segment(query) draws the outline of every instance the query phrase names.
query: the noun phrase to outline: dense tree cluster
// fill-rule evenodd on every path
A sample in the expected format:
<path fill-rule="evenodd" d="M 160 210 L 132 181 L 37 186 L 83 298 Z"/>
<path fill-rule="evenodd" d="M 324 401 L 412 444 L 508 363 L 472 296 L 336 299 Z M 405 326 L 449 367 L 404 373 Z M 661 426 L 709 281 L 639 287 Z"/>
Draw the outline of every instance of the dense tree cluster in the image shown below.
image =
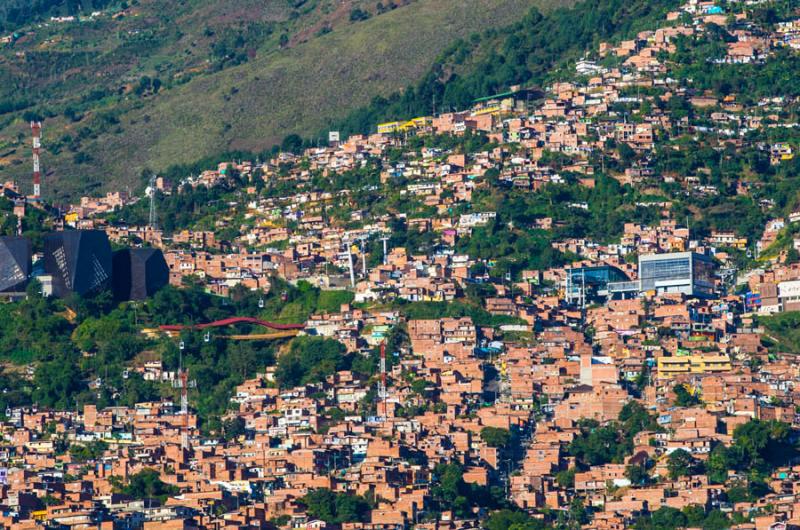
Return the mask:
<path fill-rule="evenodd" d="M 102 407 L 116 404 L 129 406 L 163 397 L 175 398 L 173 388 L 144 379 L 130 367 L 138 356 L 161 359 L 165 370 L 175 370 L 182 364 L 204 392 L 190 391 L 190 397 L 207 430 L 222 430 L 218 418 L 224 413 L 233 388 L 259 370 L 275 363 L 275 348 L 283 342 L 233 341 L 226 338 L 227 334 L 243 332 L 247 329 L 218 329 L 213 335 L 186 330 L 178 339 L 144 337 L 140 329 L 165 324 L 197 324 L 235 316 L 258 316 L 267 320 L 289 323 L 303 322 L 315 311 L 338 311 L 341 304 L 352 301 L 352 293 L 340 291 L 321 291 L 302 281 L 297 287 L 276 279 L 268 294 L 256 292 L 236 287 L 229 299 L 208 295 L 199 283 L 190 282 L 183 288 L 166 287 L 146 302 L 116 303 L 109 292 L 99 292 L 86 297 L 75 296 L 65 300 L 41 297 L 38 281 L 30 284 L 27 299 L 0 306 L 0 358 L 9 364 L 0 373 L 0 409 L 33 403 L 49 408 L 70 409 L 90 402 Z M 343 355 L 341 344 L 333 340 L 306 337 L 298 338 L 279 368 L 282 383 L 316 382 L 345 365 L 358 373 L 371 375 L 377 367 L 378 355 Z M 26 366 L 33 367 L 33 378 L 19 377 Z"/>
<path fill-rule="evenodd" d="M 489 447 L 504 448 L 511 442 L 512 436 L 511 432 L 508 429 L 492 427 L 484 427 L 480 433 L 481 440 L 483 440 Z"/>
<path fill-rule="evenodd" d="M 85 12 L 103 9 L 115 3 L 120 3 L 115 0 L 5 0 L 0 9 L 0 29 L 6 31 L 51 16 L 73 16 Z"/>
<path fill-rule="evenodd" d="M 179 490 L 176 486 L 164 483 L 160 478 L 160 473 L 154 469 L 148 468 L 130 476 L 127 483 L 123 484 L 117 477 L 112 477 L 112 483 L 116 492 L 124 494 L 136 499 L 158 499 L 161 503 L 165 501 L 167 497 L 178 494 Z"/>
<path fill-rule="evenodd" d="M 681 528 L 702 528 L 708 530 L 721 530 L 731 527 L 731 522 L 725 514 L 718 510 L 712 510 L 708 512 L 702 507 L 696 505 L 692 505 L 680 510 L 667 506 L 663 506 L 646 516 L 639 518 L 634 526 L 635 530 L 673 530 Z"/>
<path fill-rule="evenodd" d="M 435 484 L 431 489 L 432 496 L 437 507 L 436 512 L 452 510 L 456 516 L 463 517 L 469 515 L 474 507 L 480 507 L 490 509 L 504 508 L 506 503 L 501 489 L 494 487 L 487 487 L 465 482 L 463 478 L 463 469 L 456 463 L 450 464 L 441 464 L 436 467 L 434 473 L 436 479 Z"/>
<path fill-rule="evenodd" d="M 597 421 L 589 419 L 583 419 L 579 421 L 580 433 L 569 445 L 569 453 L 577 458 L 578 464 L 585 468 L 610 463 L 622 463 L 625 457 L 629 456 L 633 449 L 633 438 L 642 431 L 656 431 L 658 428 L 654 418 L 637 401 L 631 401 L 625 405 L 620 413 L 618 421 L 601 426 Z"/>
<path fill-rule="evenodd" d="M 362 496 L 332 491 L 324 487 L 310 492 L 301 499 L 301 503 L 305 506 L 309 516 L 323 521 L 328 524 L 335 525 L 345 523 L 368 522 L 373 503 Z"/>

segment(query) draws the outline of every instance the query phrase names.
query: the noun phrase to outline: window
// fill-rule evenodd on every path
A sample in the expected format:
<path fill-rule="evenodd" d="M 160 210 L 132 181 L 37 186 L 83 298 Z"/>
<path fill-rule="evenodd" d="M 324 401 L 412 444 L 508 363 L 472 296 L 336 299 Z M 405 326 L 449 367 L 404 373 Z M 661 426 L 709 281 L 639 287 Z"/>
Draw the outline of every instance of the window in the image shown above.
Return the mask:
<path fill-rule="evenodd" d="M 642 290 L 647 291 L 656 289 L 657 283 L 666 281 L 677 280 L 684 280 L 689 281 L 691 277 L 690 266 L 692 260 L 688 257 L 675 258 L 643 261 L 639 272 L 641 281 Z"/>

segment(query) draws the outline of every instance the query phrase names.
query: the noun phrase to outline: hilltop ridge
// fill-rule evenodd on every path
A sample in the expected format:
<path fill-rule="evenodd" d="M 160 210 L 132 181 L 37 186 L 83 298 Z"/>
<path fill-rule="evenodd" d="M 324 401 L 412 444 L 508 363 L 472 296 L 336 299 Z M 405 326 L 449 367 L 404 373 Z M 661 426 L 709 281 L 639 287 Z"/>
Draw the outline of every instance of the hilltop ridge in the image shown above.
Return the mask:
<path fill-rule="evenodd" d="M 415 81 L 427 71 L 436 58 L 450 43 L 488 28 L 505 26 L 521 18 L 531 6 L 546 8 L 569 3 L 550 0 L 418 0 L 383 4 L 361 1 L 334 2 L 329 0 L 252 2 L 183 0 L 166 9 L 156 0 L 143 0 L 131 5 L 112 3 L 93 17 L 45 19 L 8 34 L 0 56 L 0 77 L 6 85 L 0 96 L 0 158 L 5 174 L 24 183 L 29 177 L 28 119 L 45 118 L 43 163 L 51 186 L 45 188 L 57 201 L 98 189 L 109 189 L 121 184 L 139 187 L 142 169 L 163 170 L 169 166 L 232 150 L 259 151 L 270 147 L 290 133 L 311 134 L 379 95 L 388 95 Z"/>

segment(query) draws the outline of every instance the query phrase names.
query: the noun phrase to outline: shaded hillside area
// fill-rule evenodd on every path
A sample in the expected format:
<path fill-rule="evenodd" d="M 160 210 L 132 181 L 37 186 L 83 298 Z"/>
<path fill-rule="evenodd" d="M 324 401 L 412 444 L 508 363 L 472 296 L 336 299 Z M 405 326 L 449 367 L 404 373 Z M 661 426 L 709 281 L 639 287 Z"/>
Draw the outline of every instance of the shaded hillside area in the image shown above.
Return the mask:
<path fill-rule="evenodd" d="M 29 186 L 29 144 L 27 120 L 44 118 L 43 140 L 46 193 L 56 200 L 122 186 L 139 187 L 144 168 L 158 170 L 230 150 L 260 151 L 269 148 L 291 132 L 308 136 L 340 120 L 375 97 L 389 95 L 422 78 L 445 49 L 457 41 L 489 28 L 505 27 L 521 19 L 532 5 L 546 9 L 569 0 L 413 0 L 389 2 L 317 0 L 221 0 L 103 2 L 99 16 L 89 17 L 90 9 L 79 10 L 80 20 L 56 22 L 48 16 L 70 16 L 71 12 L 54 0 L 56 8 L 30 17 L 33 22 L 16 30 L 0 54 L 0 163 L 5 178 L 12 177 Z"/>

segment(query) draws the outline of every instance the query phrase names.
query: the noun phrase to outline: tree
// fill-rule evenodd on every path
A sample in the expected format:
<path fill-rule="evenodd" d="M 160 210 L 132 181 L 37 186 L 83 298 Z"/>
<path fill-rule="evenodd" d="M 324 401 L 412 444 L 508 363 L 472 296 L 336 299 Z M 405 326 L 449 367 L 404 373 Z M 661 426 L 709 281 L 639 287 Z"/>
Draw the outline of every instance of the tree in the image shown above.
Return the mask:
<path fill-rule="evenodd" d="M 619 415 L 619 422 L 611 422 L 601 427 L 595 420 L 580 420 L 579 425 L 581 432 L 570 444 L 568 449 L 571 454 L 577 457 L 580 465 L 585 467 L 613 462 L 622 462 L 626 456 L 630 454 L 633 449 L 633 440 L 636 435 L 645 430 L 658 430 L 658 426 L 653 416 L 648 413 L 640 403 L 633 401 L 624 406 Z"/>
<path fill-rule="evenodd" d="M 563 511 L 559 512 L 557 528 L 578 529 L 583 525 L 589 522 L 590 518 L 590 515 L 581 498 L 575 497 L 570 504 L 569 509 L 565 512 Z"/>
<path fill-rule="evenodd" d="M 582 420 L 581 425 L 581 435 L 575 438 L 569 445 L 569 453 L 578 458 L 581 463 L 585 466 L 601 465 L 612 462 L 621 462 L 632 448 L 632 444 L 628 442 L 619 430 L 619 425 L 613 422 L 600 428 L 593 420 Z"/>
<path fill-rule="evenodd" d="M 92 460 L 96 460 L 103 455 L 108 446 L 106 443 L 100 440 L 96 440 L 84 445 L 74 445 L 70 446 L 69 451 L 70 455 L 78 462 L 86 462 Z"/>
<path fill-rule="evenodd" d="M 305 507 L 309 516 L 322 520 L 329 524 L 337 524 L 357 522 L 367 522 L 372 505 L 364 497 L 343 493 L 336 493 L 326 488 L 320 488 L 309 493 L 299 500 Z"/>
<path fill-rule="evenodd" d="M 706 465 L 707 474 L 710 483 L 719 484 L 724 483 L 728 477 L 728 472 L 732 464 L 728 455 L 729 451 L 724 445 L 718 443 L 712 450 L 707 460 Z"/>
<path fill-rule="evenodd" d="M 479 434 L 481 438 L 488 446 L 496 448 L 505 448 L 511 440 L 511 434 L 508 429 L 491 427 L 484 427 Z"/>
<path fill-rule="evenodd" d="M 731 522 L 727 515 L 719 510 L 716 509 L 709 512 L 706 516 L 701 527 L 705 530 L 723 530 L 731 527 Z"/>
<path fill-rule="evenodd" d="M 349 17 L 352 22 L 367 20 L 370 16 L 369 12 L 357 7 L 352 9 L 351 9 Z"/>
<path fill-rule="evenodd" d="M 563 488 L 573 488 L 575 483 L 575 478 L 576 470 L 574 467 L 568 468 L 570 469 L 560 471 L 556 474 L 555 478 L 557 483 Z"/>
<path fill-rule="evenodd" d="M 796 455 L 796 450 L 791 442 L 792 430 L 789 424 L 774 420 L 765 421 L 761 420 L 751 420 L 750 422 L 738 426 L 734 431 L 734 444 L 737 449 L 742 451 L 743 461 L 738 462 L 740 468 L 753 468 L 763 471 L 768 471 L 777 466 L 783 465 Z"/>
<path fill-rule="evenodd" d="M 326 377 L 348 367 L 348 359 L 345 355 L 346 350 L 343 344 L 335 340 L 319 337 L 304 336 L 295 338 L 291 343 L 290 351 L 279 357 L 276 373 L 276 377 L 283 388 L 322 381 Z"/>
<path fill-rule="evenodd" d="M 800 261 L 800 253 L 793 245 L 786 251 L 786 257 L 785 264 L 792 264 L 796 263 Z"/>
<path fill-rule="evenodd" d="M 542 530 L 546 527 L 541 520 L 530 517 L 527 513 L 520 511 L 515 511 L 507 509 L 492 512 L 484 522 L 483 527 L 487 530 Z"/>
<path fill-rule="evenodd" d="M 678 509 L 666 506 L 662 506 L 657 510 L 651 513 L 649 517 L 641 517 L 634 526 L 638 530 L 672 530 L 685 527 L 687 523 L 687 517 Z"/>
<path fill-rule="evenodd" d="M 160 478 L 158 471 L 147 467 L 138 473 L 131 475 L 127 484 L 123 486 L 117 484 L 115 490 L 119 493 L 131 496 L 135 499 L 142 499 L 153 498 L 158 499 L 163 503 L 167 497 L 178 494 L 179 490 L 176 486 L 164 483 Z"/>
<path fill-rule="evenodd" d="M 748 485 L 742 482 L 736 482 L 727 489 L 725 493 L 729 502 L 733 503 L 746 502 L 750 502 L 754 499 L 750 492 Z"/>
<path fill-rule="evenodd" d="M 284 138 L 281 144 L 281 150 L 287 152 L 298 154 L 300 154 L 302 150 L 303 144 L 303 140 L 299 135 L 295 134 L 290 134 Z"/>
<path fill-rule="evenodd" d="M 617 147 L 618 153 L 624 165 L 626 166 L 630 164 L 636 156 L 636 152 L 625 142 L 620 142 Z"/>
<path fill-rule="evenodd" d="M 690 392 L 684 384 L 678 384 L 672 389 L 676 397 L 674 403 L 677 407 L 689 407 L 697 405 L 701 402 L 698 396 Z"/>
<path fill-rule="evenodd" d="M 632 464 L 627 466 L 626 465 L 625 474 L 626 478 L 630 479 L 632 485 L 642 485 L 648 483 L 650 479 L 646 466 L 642 464 Z"/>
<path fill-rule="evenodd" d="M 681 511 L 686 518 L 688 526 L 693 527 L 704 528 L 704 524 L 706 516 L 705 510 L 702 506 L 696 505 L 685 506 Z"/>
<path fill-rule="evenodd" d="M 637 401 L 630 401 L 622 407 L 619 416 L 619 421 L 622 422 L 624 430 L 631 438 L 640 432 L 645 431 L 655 431 L 659 428 L 655 417 L 647 412 L 643 405 Z"/>
<path fill-rule="evenodd" d="M 696 464 L 695 460 L 692 455 L 683 449 L 678 449 L 669 454 L 667 464 L 669 472 L 670 478 L 674 480 L 682 476 L 689 476 L 693 474 Z"/>
<path fill-rule="evenodd" d="M 222 423 L 222 427 L 226 440 L 234 440 L 246 433 L 246 427 L 245 420 L 241 416 L 237 416 L 231 419 L 225 420 Z"/>
<path fill-rule="evenodd" d="M 431 489 L 431 493 L 438 511 L 451 510 L 459 517 L 466 517 L 471 515 L 475 506 L 487 509 L 497 509 L 503 505 L 503 494 L 502 490 L 466 483 L 463 479 L 463 469 L 457 464 L 439 464 L 434 471 L 436 483 Z"/>
<path fill-rule="evenodd" d="M 36 386 L 33 395 L 35 402 L 43 406 L 58 409 L 66 409 L 75 404 L 74 396 L 84 388 L 82 375 L 78 367 L 77 359 L 64 356 L 52 361 L 43 362 L 36 370 L 34 379 Z"/>

